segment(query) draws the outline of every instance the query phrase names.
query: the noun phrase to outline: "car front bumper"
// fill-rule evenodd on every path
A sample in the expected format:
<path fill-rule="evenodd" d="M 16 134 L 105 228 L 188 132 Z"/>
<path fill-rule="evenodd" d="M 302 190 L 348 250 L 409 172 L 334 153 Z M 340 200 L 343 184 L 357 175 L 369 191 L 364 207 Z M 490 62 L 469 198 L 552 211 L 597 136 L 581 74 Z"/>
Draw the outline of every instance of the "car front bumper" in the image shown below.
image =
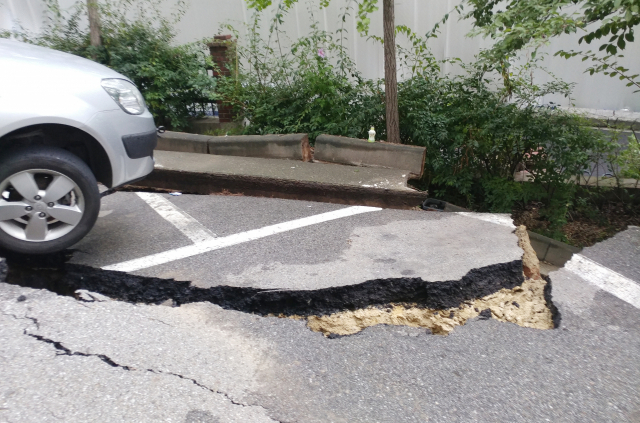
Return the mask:
<path fill-rule="evenodd" d="M 142 179 L 153 171 L 154 163 L 152 153 L 156 143 L 156 127 L 152 115 L 147 111 L 141 115 L 130 115 L 120 110 L 97 112 L 86 124 L 84 129 L 97 139 L 105 150 L 110 160 L 112 172 L 112 179 L 110 187 L 120 186 L 129 182 Z"/>
<path fill-rule="evenodd" d="M 156 129 L 142 133 L 126 135 L 122 136 L 122 142 L 129 158 L 134 159 L 148 157 L 153 155 L 153 151 L 157 145 L 157 138 L 158 138 Z"/>

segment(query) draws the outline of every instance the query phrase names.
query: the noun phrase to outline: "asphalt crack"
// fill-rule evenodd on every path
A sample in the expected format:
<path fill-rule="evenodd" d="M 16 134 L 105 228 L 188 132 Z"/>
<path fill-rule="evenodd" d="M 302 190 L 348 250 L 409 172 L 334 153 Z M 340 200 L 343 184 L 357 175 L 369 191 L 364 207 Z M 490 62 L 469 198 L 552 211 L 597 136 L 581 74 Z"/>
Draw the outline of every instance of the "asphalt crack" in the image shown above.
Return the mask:
<path fill-rule="evenodd" d="M 29 257 L 8 257 L 9 270 L 6 282 L 16 285 L 40 289 L 46 289 L 61 295 L 72 296 L 85 303 L 93 298 L 87 296 L 88 292 L 95 293 L 120 301 L 159 305 L 170 300 L 178 306 L 196 302 L 210 302 L 226 309 L 261 315 L 305 316 L 330 314 L 347 310 L 355 310 L 373 306 L 384 306 L 392 304 L 414 304 L 422 308 L 441 309 L 455 307 L 464 302 L 494 293 L 504 288 L 511 289 L 522 284 L 524 280 L 521 260 L 495 264 L 473 269 L 457 280 L 431 282 L 418 277 L 408 277 L 376 279 L 348 286 L 338 286 L 314 290 L 279 290 L 229 286 L 197 287 L 186 281 L 139 276 L 122 272 L 105 270 L 82 265 L 64 263 L 64 257 L 40 259 L 36 268 Z"/>
<path fill-rule="evenodd" d="M 26 329 L 22 333 L 39 341 L 53 346 L 57 350 L 56 355 L 61 356 L 71 356 L 96 357 L 111 367 L 118 368 L 128 371 L 144 371 L 160 375 L 166 375 L 176 377 L 192 383 L 198 387 L 206 390 L 214 394 L 221 395 L 228 401 L 234 405 L 245 407 L 259 407 L 267 411 L 267 409 L 260 405 L 245 404 L 235 400 L 226 393 L 209 387 L 201 383 L 197 380 L 177 373 L 163 371 L 152 369 L 138 369 L 118 363 L 106 355 L 102 354 L 97 354 L 85 353 L 78 351 L 73 351 L 58 341 L 36 334 L 28 333 Z M 281 422 L 274 420 L 276 422 L 281 423 Z"/>
<path fill-rule="evenodd" d="M 107 356 L 102 354 L 93 354 L 85 353 L 77 351 L 73 351 L 63 345 L 61 342 L 50 339 L 43 336 L 29 333 L 24 329 L 24 334 L 44 343 L 50 344 L 58 351 L 55 355 L 66 356 L 72 356 L 95 357 L 99 358 L 102 361 L 112 367 L 121 368 L 125 370 L 130 371 L 137 370 L 128 366 L 122 365 L 117 363 Z"/>
<path fill-rule="evenodd" d="M 33 317 L 27 316 L 21 317 L 14 315 L 16 314 L 8 313 L 4 313 L 3 311 L 2 315 L 12 317 L 17 320 L 29 320 L 33 322 L 37 329 L 40 329 L 40 325 L 38 319 Z"/>

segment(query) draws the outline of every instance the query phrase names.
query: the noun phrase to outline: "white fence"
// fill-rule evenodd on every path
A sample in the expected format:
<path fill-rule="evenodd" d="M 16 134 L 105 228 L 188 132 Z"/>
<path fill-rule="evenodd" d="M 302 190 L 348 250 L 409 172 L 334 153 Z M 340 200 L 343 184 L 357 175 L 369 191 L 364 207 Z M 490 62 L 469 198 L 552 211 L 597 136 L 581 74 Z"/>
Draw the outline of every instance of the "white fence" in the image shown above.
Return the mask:
<path fill-rule="evenodd" d="M 585 64 L 577 58 L 569 60 L 553 57 L 553 53 L 559 49 L 577 49 L 578 35 L 555 38 L 547 48 L 549 54 L 544 65 L 554 74 L 565 81 L 577 83 L 572 100 L 576 107 L 595 109 L 617 110 L 624 109 L 640 112 L 640 93 L 633 94 L 633 89 L 625 86 L 623 81 L 602 75 L 590 76 L 584 73 Z M 176 27 L 178 31 L 177 42 L 188 42 L 218 34 L 221 23 L 231 23 L 238 29 L 251 20 L 252 10 L 248 10 L 244 0 L 187 0 L 188 9 Z M 453 14 L 448 23 L 442 27 L 438 38 L 430 40 L 430 46 L 436 58 L 448 58 L 457 57 L 470 62 L 480 49 L 488 45 L 488 41 L 477 38 L 472 39 L 465 36 L 471 28 L 468 21 L 460 21 Z M 396 24 L 410 26 L 417 34 L 424 34 L 460 1 L 457 0 L 396 0 Z M 355 13 L 351 13 L 344 24 L 347 34 L 349 51 L 359 70 L 368 78 L 384 77 L 382 45 L 357 36 Z M 18 27 L 37 32 L 42 26 L 44 5 L 43 0 L 0 0 L 0 28 L 9 29 Z M 310 20 L 307 9 L 310 5 L 304 0 L 300 0 L 285 18 L 284 30 L 292 40 L 308 31 Z M 334 32 L 343 25 L 340 15 L 348 0 L 332 0 L 328 8 L 316 11 L 315 17 L 323 30 Z M 636 70 L 640 69 L 640 42 L 630 44 L 625 53 L 626 66 Z M 382 36 L 382 14 L 380 10 L 371 17 L 371 32 L 375 35 Z M 569 105 L 569 99 L 548 97 L 540 100 L 544 102 L 553 101 L 562 105 Z M 77 0 L 58 0 L 62 9 L 71 7 Z M 536 82 L 545 82 L 549 77 L 542 72 L 534 75 Z M 456 72 L 452 67 L 444 67 L 443 72 Z M 269 23 L 265 20 L 262 31 L 268 31 Z M 167 11 L 171 10 L 172 0 L 167 0 Z M 269 10 L 267 16 L 273 16 L 274 10 Z M 399 37 L 398 41 L 401 45 L 406 41 Z M 311 0 L 317 5 L 319 0 Z"/>

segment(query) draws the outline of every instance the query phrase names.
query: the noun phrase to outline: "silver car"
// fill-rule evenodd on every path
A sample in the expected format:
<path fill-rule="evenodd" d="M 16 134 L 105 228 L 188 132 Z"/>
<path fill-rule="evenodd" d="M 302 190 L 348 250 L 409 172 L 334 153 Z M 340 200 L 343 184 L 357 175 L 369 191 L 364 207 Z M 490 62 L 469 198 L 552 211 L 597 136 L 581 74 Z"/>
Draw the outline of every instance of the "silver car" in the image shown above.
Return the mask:
<path fill-rule="evenodd" d="M 0 248 L 20 253 L 41 254 L 62 250 L 77 242 L 91 230 L 98 216 L 100 205 L 99 182 L 111 189 L 143 178 L 153 170 L 153 151 L 157 141 L 156 126 L 140 92 L 128 78 L 104 66 L 80 57 L 11 40 L 0 39 Z"/>

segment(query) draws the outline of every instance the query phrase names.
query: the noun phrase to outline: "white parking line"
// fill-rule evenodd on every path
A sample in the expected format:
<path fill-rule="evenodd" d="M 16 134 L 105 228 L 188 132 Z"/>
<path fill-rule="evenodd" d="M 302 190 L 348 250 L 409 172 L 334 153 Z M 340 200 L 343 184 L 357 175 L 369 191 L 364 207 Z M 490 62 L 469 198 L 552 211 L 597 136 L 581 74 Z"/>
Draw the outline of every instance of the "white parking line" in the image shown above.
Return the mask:
<path fill-rule="evenodd" d="M 250 241 L 308 226 L 355 215 L 370 212 L 382 210 L 381 208 L 359 206 L 356 206 L 294 220 L 224 237 L 216 238 L 168 251 L 103 267 L 103 269 L 127 272 L 131 272 L 181 259 Z"/>
<path fill-rule="evenodd" d="M 512 218 L 508 214 L 488 213 L 466 212 L 456 212 L 456 214 L 485 221 L 492 223 L 501 225 L 506 226 L 511 228 L 515 228 Z"/>
<path fill-rule="evenodd" d="M 207 241 L 215 238 L 215 234 L 212 233 L 191 216 L 187 213 L 180 209 L 164 197 L 158 194 L 142 192 L 138 192 L 137 195 L 156 211 L 161 216 L 179 230 L 192 241 L 196 243 Z"/>
<path fill-rule="evenodd" d="M 580 254 L 573 254 L 571 260 L 566 263 L 564 267 L 571 272 L 595 285 L 601 289 L 640 309 L 640 286 L 632 280 L 614 271 L 595 262 Z"/>

